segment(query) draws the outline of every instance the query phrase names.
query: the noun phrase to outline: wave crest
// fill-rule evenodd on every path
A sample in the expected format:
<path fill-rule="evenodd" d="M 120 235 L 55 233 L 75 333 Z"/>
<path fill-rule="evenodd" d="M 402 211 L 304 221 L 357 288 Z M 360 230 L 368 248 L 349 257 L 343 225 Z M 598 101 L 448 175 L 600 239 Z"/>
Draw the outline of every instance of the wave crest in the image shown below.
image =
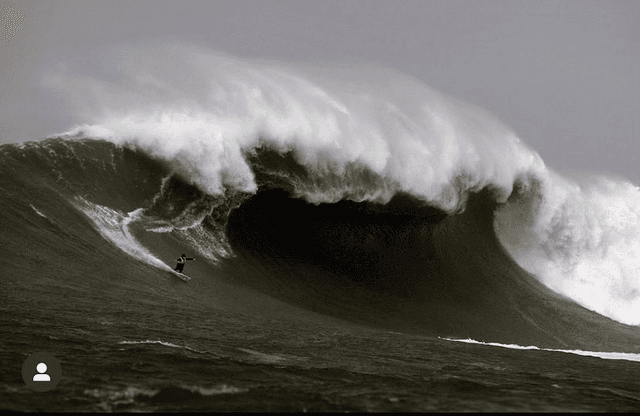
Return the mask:
<path fill-rule="evenodd" d="M 308 171 L 310 181 L 297 183 L 297 194 L 311 202 L 333 202 L 346 198 L 389 201 L 397 191 L 407 192 L 448 212 L 454 212 L 463 206 L 466 194 L 490 185 L 500 191 L 500 199 L 507 199 L 516 178 L 545 168 L 539 156 L 528 148 L 505 126 L 483 110 L 444 96 L 416 80 L 390 70 L 371 67 L 299 67 L 241 61 L 196 48 L 175 44 L 148 47 L 145 54 L 111 52 L 122 61 L 118 71 L 121 79 L 116 83 L 68 72 L 50 74 L 57 88 L 73 92 L 73 97 L 95 123 L 76 127 L 65 134 L 72 136 L 82 134 L 128 144 L 169 162 L 178 173 L 207 193 L 218 195 L 229 189 L 254 193 L 258 187 L 244 155 L 257 148 L 266 147 L 282 154 L 288 153 Z M 319 190 L 317 184 L 333 180 L 333 186 Z"/>

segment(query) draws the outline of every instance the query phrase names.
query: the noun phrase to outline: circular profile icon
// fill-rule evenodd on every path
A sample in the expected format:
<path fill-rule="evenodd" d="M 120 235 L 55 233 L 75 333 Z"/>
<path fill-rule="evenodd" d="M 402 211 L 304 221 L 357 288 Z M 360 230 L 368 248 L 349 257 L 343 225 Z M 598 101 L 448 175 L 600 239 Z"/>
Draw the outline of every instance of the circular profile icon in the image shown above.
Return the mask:
<path fill-rule="evenodd" d="M 23 364 L 22 369 L 22 376 L 24 381 L 28 388 L 36 391 L 43 392 L 54 389 L 58 384 L 62 377 L 62 372 L 59 360 L 48 352 L 36 352 L 28 357 Z"/>

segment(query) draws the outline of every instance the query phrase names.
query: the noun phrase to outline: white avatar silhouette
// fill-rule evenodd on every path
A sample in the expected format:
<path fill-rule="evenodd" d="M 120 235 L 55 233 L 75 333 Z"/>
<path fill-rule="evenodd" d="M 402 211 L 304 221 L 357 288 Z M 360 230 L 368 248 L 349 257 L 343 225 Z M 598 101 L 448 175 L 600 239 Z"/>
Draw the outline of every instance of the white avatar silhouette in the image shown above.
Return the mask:
<path fill-rule="evenodd" d="M 47 365 L 42 362 L 38 364 L 36 368 L 39 374 L 34 375 L 33 380 L 34 381 L 50 381 L 50 376 L 46 374 L 45 374 L 47 370 Z"/>

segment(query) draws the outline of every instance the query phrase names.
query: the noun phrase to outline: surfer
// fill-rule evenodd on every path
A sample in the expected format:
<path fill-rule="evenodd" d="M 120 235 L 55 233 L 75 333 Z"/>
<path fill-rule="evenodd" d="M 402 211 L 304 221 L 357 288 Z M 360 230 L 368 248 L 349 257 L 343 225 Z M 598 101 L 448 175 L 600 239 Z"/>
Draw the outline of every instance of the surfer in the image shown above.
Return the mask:
<path fill-rule="evenodd" d="M 185 254 L 182 254 L 177 260 L 177 264 L 175 269 L 174 270 L 180 273 L 182 273 L 186 262 L 188 260 L 195 260 L 195 258 L 187 258 Z"/>

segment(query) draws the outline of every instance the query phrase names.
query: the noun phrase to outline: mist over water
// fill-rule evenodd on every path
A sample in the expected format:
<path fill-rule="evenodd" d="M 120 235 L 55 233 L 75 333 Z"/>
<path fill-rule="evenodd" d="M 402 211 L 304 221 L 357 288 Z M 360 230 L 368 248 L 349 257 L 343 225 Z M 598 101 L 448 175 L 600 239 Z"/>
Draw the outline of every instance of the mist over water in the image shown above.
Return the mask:
<path fill-rule="evenodd" d="M 109 63 L 101 75 L 84 74 L 81 60 L 65 62 L 46 76 L 43 82 L 65 94 L 86 124 L 73 127 L 65 135 L 101 138 L 138 149 L 169 164 L 175 173 L 204 192 L 215 196 L 236 192 L 256 193 L 258 185 L 247 159 L 259 148 L 291 155 L 309 174 L 301 176 L 283 169 L 269 173 L 287 178 L 293 185 L 295 196 L 315 204 L 345 200 L 387 203 L 400 191 L 452 215 L 465 209 L 468 194 L 488 188 L 499 207 L 495 214 L 495 230 L 502 244 L 518 264 L 550 288 L 607 317 L 631 325 L 640 325 L 640 189 L 627 182 L 600 177 L 577 180 L 566 178 L 547 168 L 537 153 L 522 143 L 515 133 L 486 111 L 443 95 L 420 82 L 389 69 L 370 66 L 325 66 L 246 61 L 182 44 L 146 44 L 100 51 Z"/>

